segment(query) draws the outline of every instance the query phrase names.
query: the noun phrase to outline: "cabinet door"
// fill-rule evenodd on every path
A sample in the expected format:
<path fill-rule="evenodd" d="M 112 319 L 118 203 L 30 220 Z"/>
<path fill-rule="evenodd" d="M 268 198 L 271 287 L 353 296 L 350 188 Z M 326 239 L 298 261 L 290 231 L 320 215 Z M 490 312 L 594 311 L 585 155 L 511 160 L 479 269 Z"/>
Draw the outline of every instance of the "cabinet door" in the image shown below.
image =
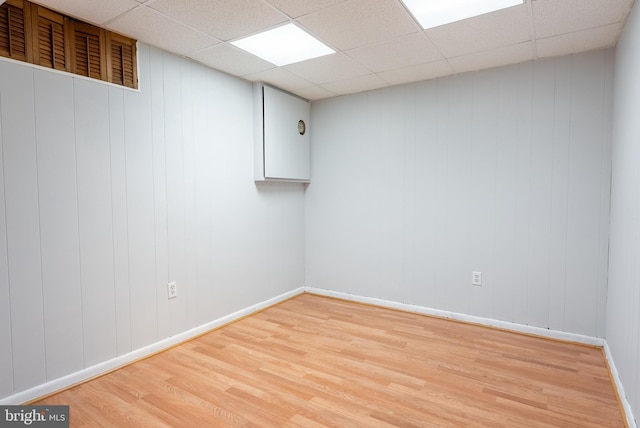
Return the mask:
<path fill-rule="evenodd" d="M 279 179 L 305 181 L 310 181 L 310 105 L 307 101 L 273 88 L 264 86 L 263 98 L 264 136 L 263 144 L 264 156 L 264 175 L 266 179 Z M 299 121 L 304 121 L 304 133 L 299 127 Z"/>

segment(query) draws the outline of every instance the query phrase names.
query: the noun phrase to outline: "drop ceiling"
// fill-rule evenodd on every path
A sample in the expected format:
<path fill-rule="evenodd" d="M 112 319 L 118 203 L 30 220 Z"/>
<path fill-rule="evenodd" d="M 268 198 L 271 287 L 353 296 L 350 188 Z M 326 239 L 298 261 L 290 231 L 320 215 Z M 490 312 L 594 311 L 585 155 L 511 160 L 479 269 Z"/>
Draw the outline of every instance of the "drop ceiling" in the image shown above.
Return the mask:
<path fill-rule="evenodd" d="M 526 0 L 524 4 L 424 31 L 399 0 L 35 0 L 40 4 L 196 61 L 215 69 L 252 81 L 263 81 L 312 100 L 515 63 L 615 46 L 634 0 Z M 279 67 L 236 48 L 229 42 L 291 22 L 294 23 L 335 50 L 335 54 Z"/>

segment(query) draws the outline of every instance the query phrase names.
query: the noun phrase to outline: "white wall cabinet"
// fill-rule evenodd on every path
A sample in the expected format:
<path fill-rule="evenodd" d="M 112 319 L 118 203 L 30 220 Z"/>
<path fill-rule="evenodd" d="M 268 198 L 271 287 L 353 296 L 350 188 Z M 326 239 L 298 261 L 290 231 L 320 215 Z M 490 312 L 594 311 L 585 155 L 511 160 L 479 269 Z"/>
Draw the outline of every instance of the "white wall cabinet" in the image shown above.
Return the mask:
<path fill-rule="evenodd" d="M 283 181 L 310 182 L 310 103 L 303 99 L 275 88 L 270 87 L 261 83 L 255 83 L 254 88 L 254 124 L 255 128 L 254 147 L 254 169 L 256 181 Z"/>

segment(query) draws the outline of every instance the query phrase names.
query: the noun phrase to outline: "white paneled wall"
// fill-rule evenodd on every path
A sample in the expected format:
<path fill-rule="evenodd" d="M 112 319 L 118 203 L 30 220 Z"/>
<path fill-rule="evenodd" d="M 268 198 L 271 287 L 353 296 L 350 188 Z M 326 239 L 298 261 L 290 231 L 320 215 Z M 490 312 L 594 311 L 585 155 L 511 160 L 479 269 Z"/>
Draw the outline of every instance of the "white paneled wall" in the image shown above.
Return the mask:
<path fill-rule="evenodd" d="M 114 262 L 111 201 L 110 155 L 108 86 L 88 81 L 77 81 L 74 85 L 74 96 L 75 138 L 77 189 L 77 198 L 80 244 L 82 315 L 83 344 L 85 365 L 89 366 L 116 356 L 117 352 L 115 300 L 114 283 Z"/>
<path fill-rule="evenodd" d="M 609 209 L 613 51 L 602 51 L 517 65 L 320 101 L 313 104 L 312 180 L 306 195 L 306 285 L 592 336 L 604 337 Z M 482 271 L 483 287 L 471 286 L 471 271 Z"/>
<path fill-rule="evenodd" d="M 81 337 L 83 325 L 78 212 L 78 189 L 76 177 L 76 160 L 73 82 L 65 76 L 38 70 L 32 75 L 35 93 L 34 104 L 36 121 L 38 194 L 40 218 L 40 242 L 42 266 L 42 293 L 44 301 L 44 311 L 46 370 L 48 374 L 58 377 L 82 367 L 84 359 Z"/>
<path fill-rule="evenodd" d="M 296 184 L 255 185 L 253 179 L 252 85 L 142 44 L 139 49 L 141 88 L 139 92 L 0 59 L 0 392 L 0 399 L 130 352 L 304 285 L 304 187 Z M 168 281 L 178 282 L 178 299 L 167 300 Z"/>
<path fill-rule="evenodd" d="M 613 167 L 611 205 L 611 228 L 608 301 L 607 310 L 607 340 L 628 399 L 637 419 L 640 415 L 640 119 L 640 58 L 637 53 L 640 48 L 640 8 L 636 2 L 619 43 L 616 55 L 615 94 L 613 136 Z"/>
<path fill-rule="evenodd" d="M 0 93 L 2 105 L 2 141 L 5 197 L 4 202 L 6 234 L 7 259 L 0 262 L 7 264 L 8 278 L 8 293 L 10 305 L 10 320 L 8 324 L 3 324 L 0 328 L 11 330 L 1 335 L 8 339 L 12 353 L 13 372 L 12 381 L 14 389 L 20 390 L 39 383 L 46 378 L 45 320 L 42 262 L 40 234 L 35 114 L 34 73 L 29 68 L 13 66 L 0 62 L 1 85 Z"/>

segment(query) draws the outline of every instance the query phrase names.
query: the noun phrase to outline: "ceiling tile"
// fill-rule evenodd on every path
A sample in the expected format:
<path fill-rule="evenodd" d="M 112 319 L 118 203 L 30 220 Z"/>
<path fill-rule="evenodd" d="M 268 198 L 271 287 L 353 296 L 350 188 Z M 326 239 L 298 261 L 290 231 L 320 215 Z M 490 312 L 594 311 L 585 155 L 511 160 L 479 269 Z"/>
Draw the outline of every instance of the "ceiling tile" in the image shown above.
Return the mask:
<path fill-rule="evenodd" d="M 366 75 L 371 73 L 367 69 L 359 65 L 349 58 L 341 54 L 333 54 L 285 66 L 285 69 L 304 79 L 308 80 L 316 84 L 323 84 L 337 81 Z"/>
<path fill-rule="evenodd" d="M 533 50 L 531 42 L 526 42 L 517 45 L 513 45 L 499 48 L 489 51 L 452 58 L 448 60 L 456 73 L 491 68 L 509 64 L 519 63 L 533 59 Z"/>
<path fill-rule="evenodd" d="M 101 25 L 139 5 L 135 0 L 111 0 L 107 1 L 101 0 L 37 0 L 38 4 L 57 10 L 67 15 L 78 18 L 86 22 Z"/>
<path fill-rule="evenodd" d="M 295 18 L 333 6 L 348 0 L 266 0 L 272 5 L 293 18 Z"/>
<path fill-rule="evenodd" d="M 265 82 L 288 91 L 292 91 L 306 87 L 313 86 L 312 82 L 310 82 L 297 76 L 290 72 L 281 68 L 273 68 L 271 69 L 254 74 L 244 76 L 245 79 L 256 82 Z"/>
<path fill-rule="evenodd" d="M 623 21 L 628 14 L 629 2 L 625 0 L 565 0 L 561 1 L 555 0 L 537 0 L 532 3 L 534 24 L 537 38 L 543 38 L 583 30 Z"/>
<path fill-rule="evenodd" d="M 220 43 L 216 39 L 184 26 L 145 6 L 139 7 L 111 22 L 107 27 L 115 31 L 174 53 L 183 55 Z"/>
<path fill-rule="evenodd" d="M 370 90 L 377 89 L 388 86 L 386 82 L 376 75 L 369 75 L 343 80 L 322 85 L 325 89 L 338 94 L 341 95 L 367 91 Z"/>
<path fill-rule="evenodd" d="M 308 100 L 315 100 L 337 96 L 338 94 L 332 92 L 318 85 L 312 86 L 307 88 L 303 88 L 295 91 L 293 91 L 296 95 L 300 96 Z"/>
<path fill-rule="evenodd" d="M 615 46 L 634 0 L 526 0 L 526 4 L 423 31 L 407 11 L 400 0 L 33 0 L 37 3 L 84 21 L 96 24 L 176 54 L 187 56 L 208 66 L 250 80 L 260 80 L 296 93 L 308 99 L 318 99 L 352 91 L 365 90 L 380 84 L 392 85 L 430 79 L 454 73 L 488 68 L 525 61 L 533 58 L 556 56 Z M 240 37 L 282 25 L 287 22 L 294 22 L 336 50 L 335 54 L 278 68 L 227 43 Z"/>
<path fill-rule="evenodd" d="M 432 62 L 442 58 L 439 52 L 423 32 L 419 32 L 394 39 L 390 41 L 354 49 L 346 52 L 347 55 L 374 72 L 378 72 Z"/>
<path fill-rule="evenodd" d="M 250 34 L 255 33 L 288 21 L 288 17 L 259 0 L 158 0 L 150 4 L 152 8 L 185 24 L 221 40 L 225 41 Z"/>
<path fill-rule="evenodd" d="M 425 30 L 425 33 L 446 58 L 455 57 L 472 53 L 485 51 L 503 46 L 512 45 L 530 40 L 530 26 L 526 5 L 513 7 L 446 25 Z"/>
<path fill-rule="evenodd" d="M 453 70 L 447 61 L 442 60 L 411 67 L 397 69 L 379 73 L 380 77 L 392 85 L 407 83 L 431 79 L 454 73 Z"/>
<path fill-rule="evenodd" d="M 551 37 L 540 39 L 537 42 L 537 47 L 538 57 L 545 57 L 558 56 L 598 49 L 611 47 L 615 44 L 621 30 L 621 24 L 612 24 L 603 27 Z"/>
<path fill-rule="evenodd" d="M 238 76 L 250 75 L 276 67 L 274 65 L 242 50 L 226 43 L 221 43 L 210 48 L 190 54 L 189 57 L 208 66 L 221 71 Z"/>
<path fill-rule="evenodd" d="M 381 42 L 385 40 L 418 31 L 419 27 L 397 0 L 353 0 L 348 2 L 344 2 L 337 5 L 303 17 L 297 20 L 304 26 L 316 37 L 335 48 L 342 50 L 346 50 L 370 44 Z"/>

